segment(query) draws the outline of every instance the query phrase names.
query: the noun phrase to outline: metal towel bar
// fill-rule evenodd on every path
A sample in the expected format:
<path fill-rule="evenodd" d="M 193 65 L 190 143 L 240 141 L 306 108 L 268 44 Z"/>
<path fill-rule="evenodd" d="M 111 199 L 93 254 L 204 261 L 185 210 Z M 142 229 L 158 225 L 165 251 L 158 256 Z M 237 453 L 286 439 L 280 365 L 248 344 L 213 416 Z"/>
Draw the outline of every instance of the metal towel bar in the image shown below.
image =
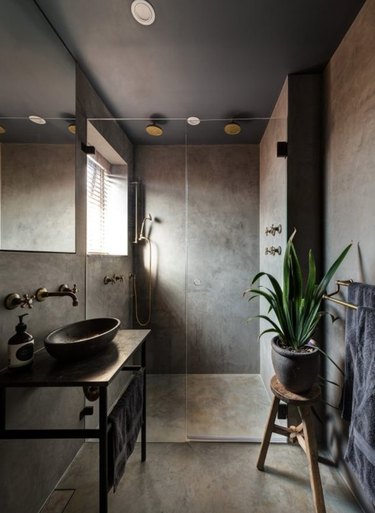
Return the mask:
<path fill-rule="evenodd" d="M 350 283 L 354 283 L 353 282 L 352 278 L 348 280 L 336 280 L 337 290 L 332 293 L 323 295 L 323 299 L 325 299 L 333 302 L 340 305 L 356 310 L 358 309 L 358 305 L 357 305 L 343 301 L 334 297 L 332 297 L 339 293 L 342 286 L 343 286 L 347 287 Z"/>

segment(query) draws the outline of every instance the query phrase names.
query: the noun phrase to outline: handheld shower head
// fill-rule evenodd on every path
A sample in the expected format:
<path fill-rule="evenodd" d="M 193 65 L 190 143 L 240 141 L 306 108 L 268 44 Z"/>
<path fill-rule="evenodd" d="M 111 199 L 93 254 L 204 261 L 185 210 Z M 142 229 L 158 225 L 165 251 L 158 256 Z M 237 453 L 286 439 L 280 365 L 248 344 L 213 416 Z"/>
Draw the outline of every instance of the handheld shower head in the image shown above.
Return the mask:
<path fill-rule="evenodd" d="M 145 222 L 148 221 L 152 222 L 153 220 L 152 216 L 149 212 L 148 215 L 143 219 L 139 236 L 138 241 L 144 240 L 148 240 L 144 233 L 145 227 Z"/>

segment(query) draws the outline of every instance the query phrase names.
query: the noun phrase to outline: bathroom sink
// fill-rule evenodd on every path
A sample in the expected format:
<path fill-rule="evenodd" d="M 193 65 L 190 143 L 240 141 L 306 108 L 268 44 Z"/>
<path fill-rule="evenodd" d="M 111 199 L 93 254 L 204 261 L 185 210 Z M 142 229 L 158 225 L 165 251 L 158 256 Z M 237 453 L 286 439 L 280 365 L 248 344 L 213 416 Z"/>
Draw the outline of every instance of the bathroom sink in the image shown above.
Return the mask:
<path fill-rule="evenodd" d="M 78 360 L 92 355 L 106 348 L 109 343 L 113 340 L 120 326 L 120 321 L 115 318 L 107 317 L 109 318 L 96 318 L 78 322 L 64 326 L 49 333 L 44 341 L 46 349 L 50 355 L 59 360 L 70 361 Z"/>

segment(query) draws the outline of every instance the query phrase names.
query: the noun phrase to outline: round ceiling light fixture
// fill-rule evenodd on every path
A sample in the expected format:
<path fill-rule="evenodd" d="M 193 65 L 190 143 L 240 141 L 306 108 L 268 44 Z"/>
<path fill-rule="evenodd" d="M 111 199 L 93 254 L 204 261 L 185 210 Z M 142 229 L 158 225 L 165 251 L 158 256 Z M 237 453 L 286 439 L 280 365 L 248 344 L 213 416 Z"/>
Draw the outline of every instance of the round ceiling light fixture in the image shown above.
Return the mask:
<path fill-rule="evenodd" d="M 46 120 L 43 118 L 39 116 L 33 115 L 31 115 L 27 118 L 32 122 L 41 125 L 42 125 L 46 124 Z"/>
<path fill-rule="evenodd" d="M 145 0 L 134 0 L 131 5 L 131 12 L 135 20 L 139 23 L 143 25 L 151 25 L 155 20 L 155 12 L 151 4 Z"/>
<path fill-rule="evenodd" d="M 74 135 L 76 134 L 76 127 L 75 123 L 70 123 L 72 124 L 69 124 L 67 128 L 70 133 Z"/>
<path fill-rule="evenodd" d="M 0 124 L 0 135 L 3 134 L 7 133 L 6 132 L 6 129 L 2 126 Z"/>
<path fill-rule="evenodd" d="M 224 127 L 224 132 L 228 135 L 238 135 L 241 131 L 241 127 L 238 123 L 231 121 L 233 122 L 227 123 Z"/>
<path fill-rule="evenodd" d="M 192 126 L 196 126 L 199 125 L 201 121 L 200 118 L 199 118 L 195 116 L 191 116 L 187 118 L 187 123 Z"/>
<path fill-rule="evenodd" d="M 145 129 L 148 134 L 152 136 L 161 136 L 163 133 L 163 129 L 154 122 L 148 125 L 147 125 Z"/>

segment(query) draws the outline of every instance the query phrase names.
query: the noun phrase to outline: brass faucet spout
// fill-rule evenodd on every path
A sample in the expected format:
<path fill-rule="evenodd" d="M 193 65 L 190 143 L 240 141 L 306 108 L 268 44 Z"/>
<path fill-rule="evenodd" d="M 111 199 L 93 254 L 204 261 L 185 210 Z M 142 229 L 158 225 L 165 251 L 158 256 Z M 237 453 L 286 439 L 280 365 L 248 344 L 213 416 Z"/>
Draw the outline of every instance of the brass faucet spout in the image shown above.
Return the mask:
<path fill-rule="evenodd" d="M 39 288 L 36 292 L 35 296 L 38 302 L 43 301 L 48 297 L 60 297 L 67 296 L 71 298 L 73 306 L 78 306 L 79 302 L 78 301 L 77 295 L 73 292 L 69 290 L 64 290 L 56 292 L 48 292 L 46 288 Z"/>

